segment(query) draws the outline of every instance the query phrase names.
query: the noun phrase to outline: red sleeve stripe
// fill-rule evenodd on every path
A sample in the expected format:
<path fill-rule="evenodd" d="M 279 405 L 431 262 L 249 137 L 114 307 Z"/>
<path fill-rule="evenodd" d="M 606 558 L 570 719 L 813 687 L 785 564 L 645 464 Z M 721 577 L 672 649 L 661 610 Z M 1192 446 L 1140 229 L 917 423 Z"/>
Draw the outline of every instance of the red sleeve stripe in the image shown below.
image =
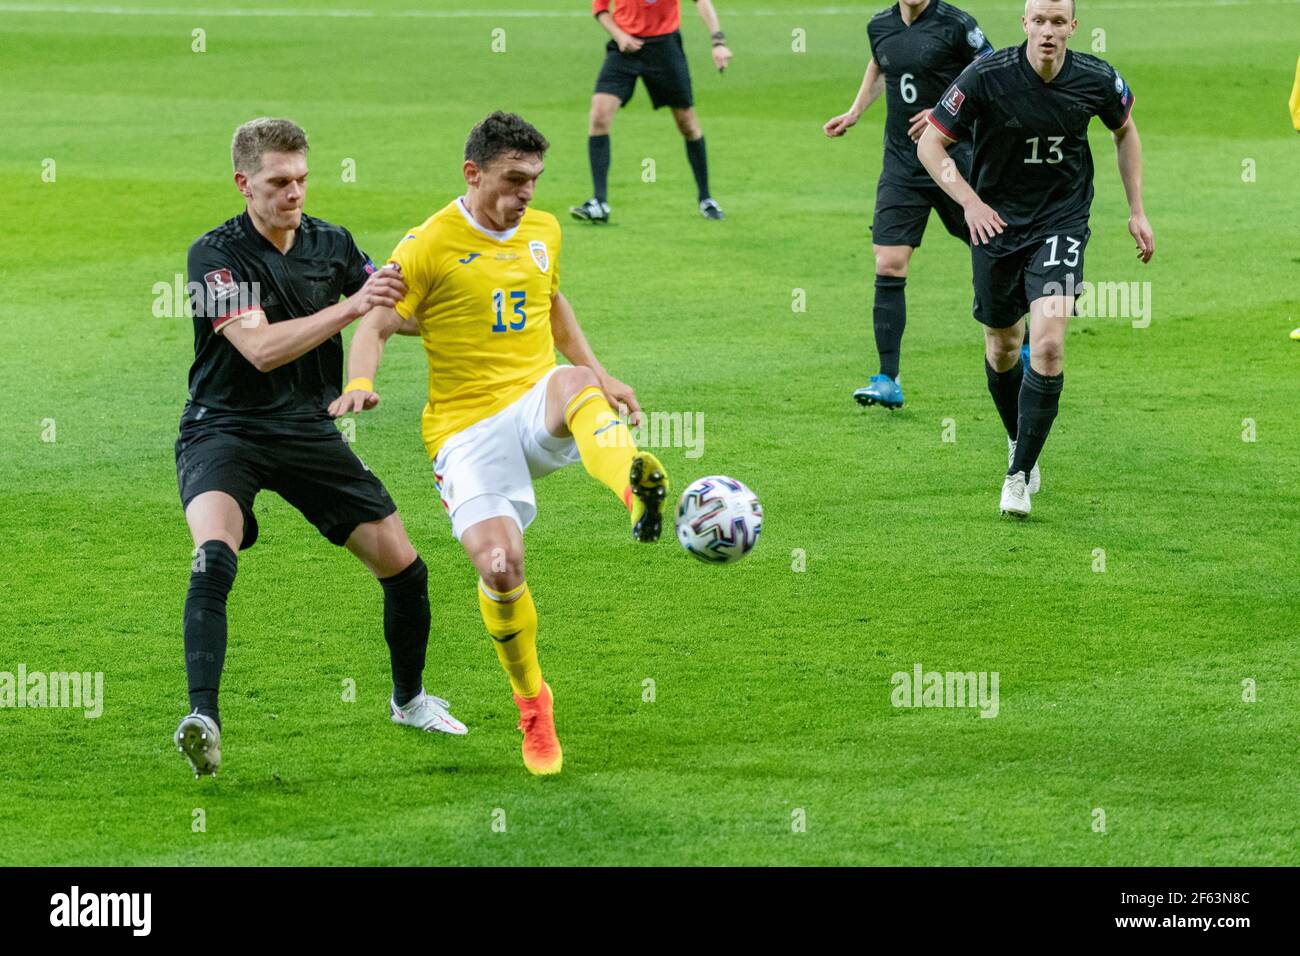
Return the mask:
<path fill-rule="evenodd" d="M 254 313 L 265 316 L 263 310 L 259 307 L 248 307 L 231 314 L 213 319 L 213 333 L 219 332 L 236 319 L 242 316 Z"/>
<path fill-rule="evenodd" d="M 950 139 L 955 141 L 958 138 L 954 135 L 938 121 L 934 117 L 932 111 L 928 116 L 928 121 L 936 127 L 942 133 Z"/>
<path fill-rule="evenodd" d="M 1114 128 L 1114 130 L 1119 130 L 1127 123 L 1131 115 L 1135 98 L 1135 97 L 1130 90 L 1128 107 L 1123 121 Z"/>

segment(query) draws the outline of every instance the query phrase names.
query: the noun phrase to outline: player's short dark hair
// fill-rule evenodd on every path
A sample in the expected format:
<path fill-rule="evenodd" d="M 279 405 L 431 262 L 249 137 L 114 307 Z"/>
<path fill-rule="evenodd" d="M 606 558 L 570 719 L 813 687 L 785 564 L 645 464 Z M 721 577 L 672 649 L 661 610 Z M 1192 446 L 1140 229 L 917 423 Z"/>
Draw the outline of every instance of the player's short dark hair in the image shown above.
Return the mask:
<path fill-rule="evenodd" d="M 516 114 L 495 110 L 473 128 L 466 142 L 464 158 L 468 161 L 472 161 L 480 168 L 485 168 L 501 155 L 514 152 L 526 155 L 542 156 L 549 147 L 549 142 L 536 128 Z"/>
<path fill-rule="evenodd" d="M 261 168 L 263 153 L 268 152 L 308 152 L 307 135 L 301 127 L 287 119 L 261 117 L 244 123 L 236 129 L 232 142 L 231 150 L 234 169 L 247 175 L 255 174 Z"/>

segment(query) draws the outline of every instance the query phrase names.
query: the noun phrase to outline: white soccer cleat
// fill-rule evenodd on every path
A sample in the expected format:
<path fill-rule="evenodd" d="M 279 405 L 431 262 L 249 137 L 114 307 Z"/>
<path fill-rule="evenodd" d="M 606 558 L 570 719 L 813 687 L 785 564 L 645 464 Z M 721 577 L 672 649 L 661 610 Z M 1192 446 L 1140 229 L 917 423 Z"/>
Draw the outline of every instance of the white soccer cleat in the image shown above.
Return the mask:
<path fill-rule="evenodd" d="M 1028 477 L 1027 486 L 1028 493 L 1032 495 L 1039 492 L 1041 485 L 1041 478 L 1038 464 L 1036 461 Z M 1008 437 L 1008 469 L 1012 466 L 1017 443 Z"/>
<path fill-rule="evenodd" d="M 1026 518 L 1031 512 L 1031 502 L 1025 475 L 1023 471 L 1005 477 L 1000 500 L 1000 514 L 1019 518 Z"/>
<path fill-rule="evenodd" d="M 469 729 L 449 713 L 449 704 L 446 700 L 432 696 L 421 690 L 420 694 L 405 705 L 399 707 L 390 697 L 390 714 L 392 722 L 428 732 L 440 732 L 455 735 L 466 735 Z"/>
<path fill-rule="evenodd" d="M 202 775 L 210 775 L 215 777 L 221 761 L 220 742 L 220 729 L 210 717 L 196 713 L 191 713 L 182 719 L 175 733 L 174 738 L 178 751 L 185 755 L 194 771 L 196 779 Z"/>

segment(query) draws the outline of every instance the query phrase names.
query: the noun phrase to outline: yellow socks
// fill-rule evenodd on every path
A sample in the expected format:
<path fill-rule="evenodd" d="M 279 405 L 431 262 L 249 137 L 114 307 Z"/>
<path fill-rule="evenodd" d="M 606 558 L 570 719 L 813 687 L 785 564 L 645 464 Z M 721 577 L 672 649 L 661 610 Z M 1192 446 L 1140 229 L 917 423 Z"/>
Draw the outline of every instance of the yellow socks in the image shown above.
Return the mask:
<path fill-rule="evenodd" d="M 588 386 L 571 399 L 565 408 L 565 421 L 578 446 L 584 466 L 590 475 L 605 484 L 630 510 L 631 506 L 631 492 L 629 484 L 629 469 L 637 450 L 628 429 L 610 407 L 601 390 L 594 386 Z"/>
<path fill-rule="evenodd" d="M 478 587 L 480 611 L 500 662 L 508 676 L 514 693 L 522 698 L 529 699 L 537 697 L 541 690 L 542 680 L 536 649 L 538 621 L 534 602 L 526 581 L 514 589 L 504 593 L 491 589 L 480 579 Z"/>

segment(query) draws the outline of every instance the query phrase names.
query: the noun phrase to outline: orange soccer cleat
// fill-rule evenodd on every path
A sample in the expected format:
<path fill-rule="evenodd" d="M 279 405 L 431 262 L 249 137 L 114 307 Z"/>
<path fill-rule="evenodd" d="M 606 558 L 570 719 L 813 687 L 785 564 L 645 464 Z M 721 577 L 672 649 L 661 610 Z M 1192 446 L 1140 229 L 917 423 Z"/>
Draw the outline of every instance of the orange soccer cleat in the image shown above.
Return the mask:
<path fill-rule="evenodd" d="M 521 716 L 517 727 L 524 733 L 522 752 L 525 765 L 530 772 L 536 775 L 548 775 L 560 773 L 562 765 L 562 751 L 554 726 L 553 696 L 548 685 L 543 681 L 538 697 L 530 700 L 514 695 L 514 700 L 520 711 Z"/>

